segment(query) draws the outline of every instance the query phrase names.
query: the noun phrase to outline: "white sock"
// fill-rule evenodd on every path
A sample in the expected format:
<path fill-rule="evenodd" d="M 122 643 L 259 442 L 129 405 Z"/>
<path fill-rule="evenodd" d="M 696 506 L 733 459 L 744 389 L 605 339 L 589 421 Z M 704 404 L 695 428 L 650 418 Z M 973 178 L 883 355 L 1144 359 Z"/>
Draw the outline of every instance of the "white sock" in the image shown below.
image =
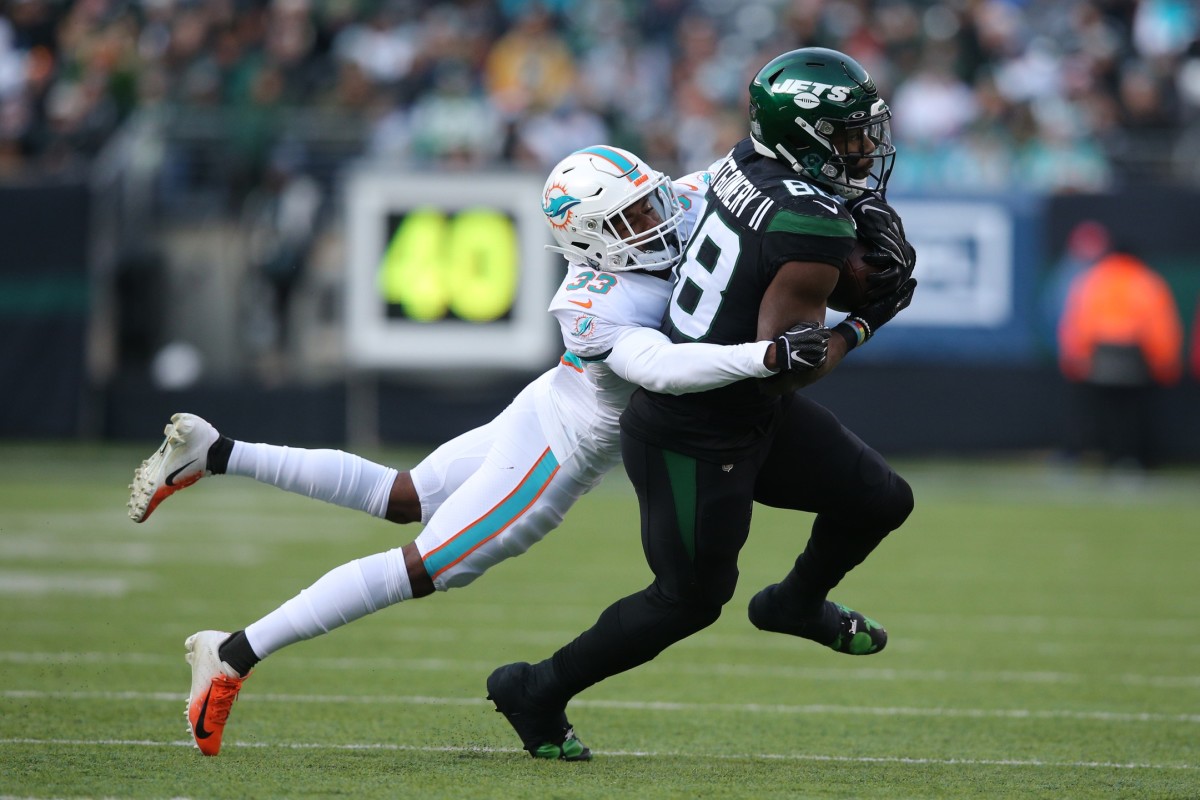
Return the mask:
<path fill-rule="evenodd" d="M 401 547 L 386 552 L 355 560 L 331 570 L 309 587 L 274 611 L 245 628 L 245 634 L 252 649 L 260 659 L 288 645 L 320 635 L 388 606 L 412 598 L 413 594 Z"/>
<path fill-rule="evenodd" d="M 339 450 L 320 449 L 314 450 L 235 440 L 225 474 L 246 476 L 282 489 L 348 508 L 359 510 L 381 518 L 386 516 L 389 495 L 398 471 Z"/>

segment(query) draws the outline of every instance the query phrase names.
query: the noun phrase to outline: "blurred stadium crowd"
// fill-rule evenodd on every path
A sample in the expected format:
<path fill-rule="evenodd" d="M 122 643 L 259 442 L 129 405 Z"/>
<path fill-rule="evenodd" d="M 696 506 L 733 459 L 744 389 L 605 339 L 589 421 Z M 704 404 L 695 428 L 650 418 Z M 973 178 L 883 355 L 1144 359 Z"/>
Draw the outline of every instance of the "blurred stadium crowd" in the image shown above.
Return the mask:
<path fill-rule="evenodd" d="M 1200 135 L 1200 11 L 1192 0 L 652 0 L 460 0 L 453 2 L 386 0 L 0 0 L 0 176 L 68 170 L 88 162 L 124 120 L 140 109 L 220 112 L 233 160 L 243 165 L 247 187 L 302 122 L 284 113 L 300 107 L 360 128 L 362 150 L 417 167 L 476 168 L 502 163 L 544 170 L 573 149 L 600 141 L 626 146 L 669 171 L 703 168 L 745 134 L 745 87 L 756 69 L 779 52 L 813 43 L 845 50 L 867 65 L 894 107 L 894 133 L 904 153 L 892 186 L 992 190 L 1016 185 L 1051 192 L 1101 189 L 1144 177 L 1200 180 L 1194 152 Z"/>

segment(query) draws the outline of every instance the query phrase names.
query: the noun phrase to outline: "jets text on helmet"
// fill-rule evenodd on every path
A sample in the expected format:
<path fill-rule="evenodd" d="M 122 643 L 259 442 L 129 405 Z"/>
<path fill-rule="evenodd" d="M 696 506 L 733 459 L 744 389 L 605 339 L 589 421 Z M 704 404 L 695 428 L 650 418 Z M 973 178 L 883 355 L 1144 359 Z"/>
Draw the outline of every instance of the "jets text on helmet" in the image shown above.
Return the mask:
<path fill-rule="evenodd" d="M 770 88 L 773 94 L 809 94 L 818 99 L 826 92 L 825 99 L 834 102 L 842 102 L 846 101 L 855 87 L 849 86 L 838 86 L 801 79 L 792 78 L 775 84 Z"/>

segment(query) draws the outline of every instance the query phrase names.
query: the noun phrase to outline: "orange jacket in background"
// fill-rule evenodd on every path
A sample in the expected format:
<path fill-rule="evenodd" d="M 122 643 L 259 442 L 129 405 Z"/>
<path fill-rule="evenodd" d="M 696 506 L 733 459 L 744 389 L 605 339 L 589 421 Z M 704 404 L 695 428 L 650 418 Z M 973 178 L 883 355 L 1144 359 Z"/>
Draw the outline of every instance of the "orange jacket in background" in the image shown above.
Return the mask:
<path fill-rule="evenodd" d="M 1200 303 L 1198 303 L 1193 321 L 1193 331 L 1191 345 L 1191 365 L 1192 377 L 1200 382 Z"/>
<path fill-rule="evenodd" d="M 1080 381 L 1088 377 L 1096 345 L 1139 346 L 1155 381 L 1166 386 L 1179 380 L 1182 368 L 1183 329 L 1171 291 L 1165 280 L 1139 259 L 1124 253 L 1113 253 L 1102 259 L 1072 282 L 1058 330 L 1060 364 L 1063 374 L 1071 380 Z"/>

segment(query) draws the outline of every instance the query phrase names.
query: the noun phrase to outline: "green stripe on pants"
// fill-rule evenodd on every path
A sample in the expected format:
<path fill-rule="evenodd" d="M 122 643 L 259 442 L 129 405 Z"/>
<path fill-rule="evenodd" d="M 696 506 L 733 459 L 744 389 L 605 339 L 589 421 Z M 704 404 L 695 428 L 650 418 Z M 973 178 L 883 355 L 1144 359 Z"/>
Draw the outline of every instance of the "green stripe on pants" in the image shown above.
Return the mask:
<path fill-rule="evenodd" d="M 695 522 L 697 467 L 695 459 L 676 453 L 664 450 L 663 454 L 674 501 L 677 521 L 683 545 L 690 560 L 695 561 Z"/>

